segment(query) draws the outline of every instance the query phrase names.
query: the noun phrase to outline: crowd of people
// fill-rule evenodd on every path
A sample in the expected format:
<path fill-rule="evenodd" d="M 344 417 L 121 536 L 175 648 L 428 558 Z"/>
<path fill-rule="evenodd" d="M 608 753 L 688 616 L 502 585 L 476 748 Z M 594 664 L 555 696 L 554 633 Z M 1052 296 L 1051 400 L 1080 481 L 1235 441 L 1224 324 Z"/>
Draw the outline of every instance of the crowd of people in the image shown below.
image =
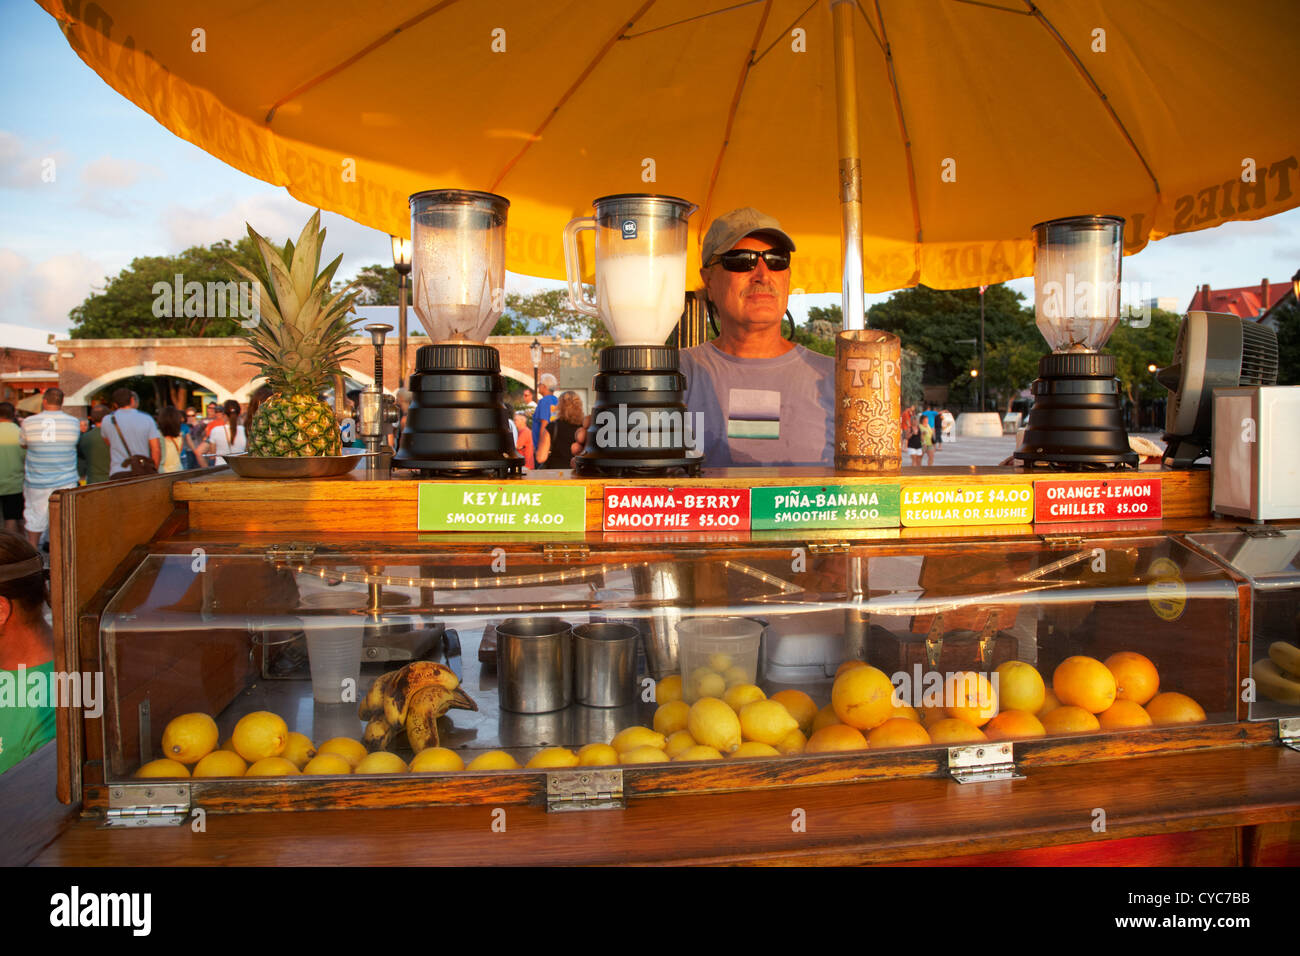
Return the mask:
<path fill-rule="evenodd" d="M 923 411 L 918 404 L 903 408 L 901 412 L 901 431 L 903 444 L 911 458 L 912 466 L 934 465 L 935 453 L 940 450 L 945 439 L 951 440 L 955 426 L 955 419 L 947 409 L 940 409 L 933 403 L 928 403 Z"/>
<path fill-rule="evenodd" d="M 520 402 L 515 406 L 512 423 L 516 437 L 516 448 L 523 458 L 526 469 L 569 468 L 572 454 L 568 451 L 584 421 L 584 410 L 581 396 L 575 391 L 567 390 L 557 395 L 555 391 L 559 383 L 553 374 L 547 373 L 539 377 L 537 391 L 540 398 L 534 399 L 533 389 L 523 389 Z"/>

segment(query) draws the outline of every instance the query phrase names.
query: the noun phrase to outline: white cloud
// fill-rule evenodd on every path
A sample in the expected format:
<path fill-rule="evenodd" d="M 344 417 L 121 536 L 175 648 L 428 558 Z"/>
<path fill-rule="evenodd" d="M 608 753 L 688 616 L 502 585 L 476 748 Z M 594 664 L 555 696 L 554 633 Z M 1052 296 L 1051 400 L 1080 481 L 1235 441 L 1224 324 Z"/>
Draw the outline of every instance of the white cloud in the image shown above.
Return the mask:
<path fill-rule="evenodd" d="M 49 188 L 58 182 L 68 165 L 67 153 L 54 148 L 47 142 L 37 144 L 29 142 L 7 130 L 0 130 L 0 187 L 19 189 L 36 189 Z"/>
<path fill-rule="evenodd" d="M 70 325 L 68 315 L 70 310 L 81 303 L 103 279 L 105 271 L 101 264 L 79 253 L 60 254 L 35 263 L 11 249 L 0 248 L 0 301 L 6 302 L 5 319 L 15 324 L 65 334 Z"/>
<path fill-rule="evenodd" d="M 97 188 L 128 188 L 144 177 L 159 177 L 163 174 L 157 167 L 131 160 L 122 159 L 105 154 L 86 164 L 81 171 L 81 179 L 87 186 Z"/>

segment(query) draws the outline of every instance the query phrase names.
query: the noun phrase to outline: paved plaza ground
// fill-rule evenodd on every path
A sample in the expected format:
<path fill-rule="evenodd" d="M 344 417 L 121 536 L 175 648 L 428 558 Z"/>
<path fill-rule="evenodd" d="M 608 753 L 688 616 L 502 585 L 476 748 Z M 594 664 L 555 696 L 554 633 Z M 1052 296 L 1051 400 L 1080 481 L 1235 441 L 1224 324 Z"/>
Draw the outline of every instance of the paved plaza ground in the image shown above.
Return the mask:
<path fill-rule="evenodd" d="M 1014 453 L 1017 445 L 1015 435 L 991 437 L 959 437 L 953 441 L 943 443 L 934 460 L 935 467 L 945 467 L 975 465 L 985 466 L 998 465 Z M 1138 433 L 1145 437 L 1164 447 L 1159 433 Z M 903 464 L 910 467 L 910 457 L 904 454 Z"/>

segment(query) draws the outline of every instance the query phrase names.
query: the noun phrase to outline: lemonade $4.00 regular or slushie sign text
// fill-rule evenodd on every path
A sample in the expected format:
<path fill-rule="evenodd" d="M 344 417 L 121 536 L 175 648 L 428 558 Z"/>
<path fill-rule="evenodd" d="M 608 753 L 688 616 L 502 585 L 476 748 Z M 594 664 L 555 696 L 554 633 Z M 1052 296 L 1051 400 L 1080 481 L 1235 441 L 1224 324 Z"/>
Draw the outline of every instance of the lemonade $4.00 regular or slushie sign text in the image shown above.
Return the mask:
<path fill-rule="evenodd" d="M 580 532 L 585 530 L 586 487 L 579 485 L 527 484 L 449 484 L 429 482 L 420 484 L 418 494 L 417 529 L 421 531 L 505 531 L 524 532 L 553 531 Z"/>
<path fill-rule="evenodd" d="M 930 485 L 904 485 L 901 497 L 901 521 L 904 526 L 987 525 L 1032 523 L 1034 516 L 1034 491 L 1031 483 L 1010 483 L 1006 482 L 968 483 L 961 482 Z"/>

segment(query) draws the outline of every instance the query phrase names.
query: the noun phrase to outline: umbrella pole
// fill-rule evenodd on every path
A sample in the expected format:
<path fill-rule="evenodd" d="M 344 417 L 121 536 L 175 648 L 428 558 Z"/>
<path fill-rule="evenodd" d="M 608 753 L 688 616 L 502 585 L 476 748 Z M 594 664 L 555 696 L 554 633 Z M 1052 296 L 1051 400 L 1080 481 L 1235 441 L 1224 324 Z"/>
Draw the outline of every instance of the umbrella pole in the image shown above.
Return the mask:
<path fill-rule="evenodd" d="M 836 88 L 843 267 L 842 298 L 843 328 L 847 330 L 865 329 L 863 264 L 861 180 L 855 48 L 853 22 L 854 0 L 832 0 Z"/>

